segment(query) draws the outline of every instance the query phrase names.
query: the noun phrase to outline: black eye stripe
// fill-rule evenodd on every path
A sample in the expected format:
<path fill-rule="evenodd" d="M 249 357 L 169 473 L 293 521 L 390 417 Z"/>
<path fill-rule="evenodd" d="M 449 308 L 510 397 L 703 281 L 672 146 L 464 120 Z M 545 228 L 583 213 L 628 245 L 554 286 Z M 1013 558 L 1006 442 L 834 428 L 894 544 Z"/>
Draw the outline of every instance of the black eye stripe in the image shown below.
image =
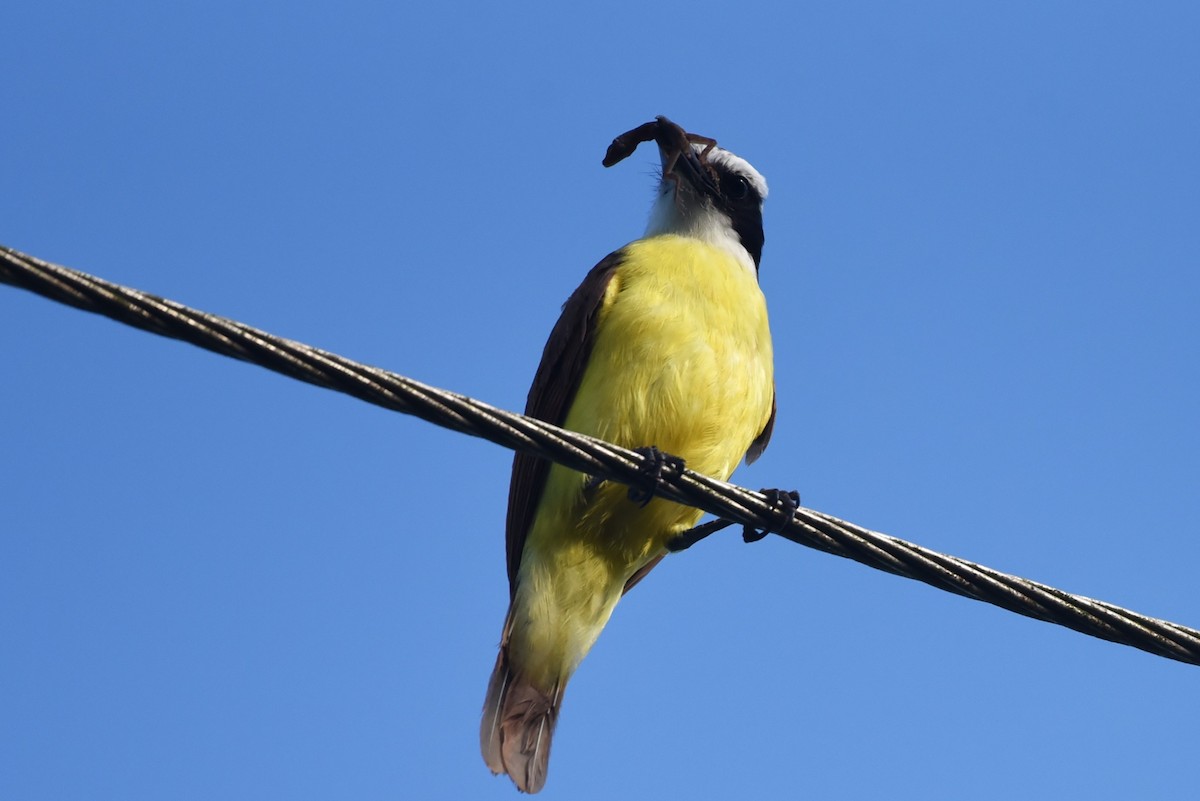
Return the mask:
<path fill-rule="evenodd" d="M 742 172 L 731 169 L 723 163 L 711 163 L 717 186 L 716 196 L 712 199 L 729 215 L 731 224 L 740 241 L 752 258 L 756 267 L 760 262 L 764 241 L 762 227 L 762 206 L 763 200 L 758 184 Z"/>
<path fill-rule="evenodd" d="M 720 165 L 715 168 L 720 197 L 727 204 L 739 205 L 748 202 L 761 203 L 761 199 L 752 182 L 745 176 Z"/>

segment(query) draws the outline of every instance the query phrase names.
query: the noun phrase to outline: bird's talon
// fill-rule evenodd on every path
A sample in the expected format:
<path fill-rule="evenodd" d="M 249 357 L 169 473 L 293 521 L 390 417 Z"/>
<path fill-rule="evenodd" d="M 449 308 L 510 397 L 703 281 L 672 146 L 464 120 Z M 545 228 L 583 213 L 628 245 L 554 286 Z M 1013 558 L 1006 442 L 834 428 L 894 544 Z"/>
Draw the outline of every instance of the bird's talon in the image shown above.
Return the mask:
<path fill-rule="evenodd" d="M 800 504 L 800 497 L 798 492 L 775 489 L 762 489 L 761 492 L 780 517 L 781 523 L 780 528 L 766 528 L 760 529 L 748 525 L 743 527 L 743 540 L 747 543 L 755 542 L 765 538 L 768 533 L 780 531 L 791 521 Z"/>
<path fill-rule="evenodd" d="M 766 537 L 769 532 L 765 531 L 746 524 L 743 528 L 743 540 L 746 544 L 756 542 Z"/>
<path fill-rule="evenodd" d="M 662 476 L 668 466 L 678 472 L 682 472 L 684 468 L 684 459 L 665 453 L 653 446 L 633 449 L 644 458 L 640 471 L 644 486 L 631 486 L 628 492 L 629 499 L 643 507 L 652 500 L 663 481 Z"/>

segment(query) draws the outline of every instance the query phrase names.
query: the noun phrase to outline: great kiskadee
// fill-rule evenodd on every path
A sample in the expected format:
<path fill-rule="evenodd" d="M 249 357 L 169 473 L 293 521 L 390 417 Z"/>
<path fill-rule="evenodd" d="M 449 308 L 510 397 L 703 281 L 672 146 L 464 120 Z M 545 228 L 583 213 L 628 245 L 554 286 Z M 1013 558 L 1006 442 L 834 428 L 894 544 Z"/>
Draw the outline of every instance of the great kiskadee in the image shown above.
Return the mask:
<path fill-rule="evenodd" d="M 768 189 L 764 178 L 745 160 L 661 118 L 634 131 L 654 130 L 663 169 L 645 235 L 597 263 L 567 301 L 547 343 L 528 397 L 525 414 L 630 448 L 652 446 L 684 459 L 690 469 L 725 480 L 744 456 L 749 463 L 767 447 L 775 416 L 772 345 L 758 271 L 763 243 L 762 205 Z M 697 524 L 701 511 L 659 498 L 639 504 L 622 485 L 602 481 L 531 456 L 517 453 L 513 464 L 506 529 L 510 603 L 482 717 L 480 748 L 492 772 L 508 774 L 521 792 L 538 792 L 545 782 L 552 735 L 566 684 L 601 632 L 619 599 L 664 557 L 668 540 Z"/>

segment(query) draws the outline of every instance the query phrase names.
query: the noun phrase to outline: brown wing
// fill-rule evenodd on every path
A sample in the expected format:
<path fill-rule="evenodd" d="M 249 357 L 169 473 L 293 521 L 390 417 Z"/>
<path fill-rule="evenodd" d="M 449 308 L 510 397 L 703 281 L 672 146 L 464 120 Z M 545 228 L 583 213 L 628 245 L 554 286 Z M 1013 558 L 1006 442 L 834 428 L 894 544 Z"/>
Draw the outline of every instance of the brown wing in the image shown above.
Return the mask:
<path fill-rule="evenodd" d="M 657 566 L 667 554 L 663 553 L 656 556 L 636 571 L 627 581 L 623 589 L 623 593 L 627 593 L 637 584 L 656 566 Z"/>
<path fill-rule="evenodd" d="M 745 460 L 746 464 L 750 464 L 760 457 L 765 450 L 772 435 L 775 422 L 777 408 L 776 403 L 776 394 L 773 387 L 771 414 L 763 429 L 751 444 L 745 456 Z"/>
<path fill-rule="evenodd" d="M 525 415 L 561 426 L 566 418 L 591 352 L 599 309 L 610 280 L 625 257 L 622 250 L 608 256 L 593 268 L 563 306 L 563 311 L 548 340 L 527 399 Z M 506 527 L 507 565 L 511 594 L 515 595 L 517 573 L 526 536 L 542 494 L 550 466 L 550 461 L 518 452 L 514 458 L 510 486 Z"/>

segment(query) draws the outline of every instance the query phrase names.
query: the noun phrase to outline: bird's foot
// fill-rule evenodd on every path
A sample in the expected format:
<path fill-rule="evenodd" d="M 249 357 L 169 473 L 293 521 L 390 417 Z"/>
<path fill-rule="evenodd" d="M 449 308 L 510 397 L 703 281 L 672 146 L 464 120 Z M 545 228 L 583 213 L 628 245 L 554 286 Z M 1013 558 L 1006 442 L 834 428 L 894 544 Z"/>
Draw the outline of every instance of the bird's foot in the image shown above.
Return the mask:
<path fill-rule="evenodd" d="M 747 525 L 743 527 L 743 540 L 747 543 L 755 542 L 762 539 L 773 531 L 779 531 L 791 521 L 800 504 L 800 497 L 797 491 L 784 491 L 777 489 L 763 489 L 759 491 L 767 497 L 768 502 L 778 514 L 780 519 L 780 526 L 776 528 L 768 528 L 760 529 Z"/>
<path fill-rule="evenodd" d="M 665 453 L 653 446 L 648 447 L 637 448 L 633 450 L 644 458 L 640 470 L 642 486 L 631 486 L 628 493 L 629 499 L 643 507 L 647 505 L 653 498 L 662 484 L 662 475 L 668 467 L 678 473 L 684 470 L 684 459 Z"/>
<path fill-rule="evenodd" d="M 719 518 L 684 531 L 667 541 L 666 547 L 669 552 L 677 552 L 685 550 L 703 539 L 716 532 L 734 524 L 735 521 Z"/>

